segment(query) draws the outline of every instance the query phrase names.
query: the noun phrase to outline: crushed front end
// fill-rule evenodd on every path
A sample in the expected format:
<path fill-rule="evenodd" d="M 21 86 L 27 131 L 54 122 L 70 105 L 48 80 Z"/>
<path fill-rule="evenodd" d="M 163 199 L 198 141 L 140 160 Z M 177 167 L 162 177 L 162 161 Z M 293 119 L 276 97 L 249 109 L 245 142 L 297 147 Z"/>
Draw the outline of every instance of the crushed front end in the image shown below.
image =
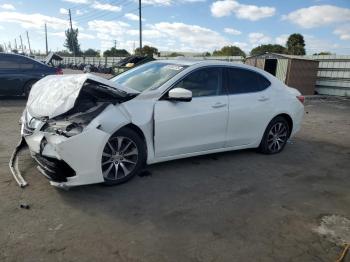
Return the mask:
<path fill-rule="evenodd" d="M 18 153 L 28 146 L 31 156 L 38 164 L 38 171 L 49 179 L 51 184 L 62 188 L 95 183 L 104 182 L 101 167 L 101 158 L 104 146 L 110 137 L 110 133 L 104 131 L 98 121 L 91 121 L 97 118 L 100 114 L 106 110 L 113 110 L 115 104 L 122 102 L 131 98 L 129 96 L 110 91 L 104 84 L 94 80 L 88 79 L 82 79 L 78 92 L 75 97 L 71 97 L 72 89 L 64 95 L 59 96 L 61 99 L 55 104 L 55 97 L 46 97 L 49 101 L 45 106 L 45 98 L 39 95 L 37 97 L 29 97 L 26 109 L 25 109 L 21 118 L 21 139 L 14 152 L 9 163 L 11 171 L 16 181 L 21 187 L 25 187 L 27 183 L 23 178 L 18 167 Z M 60 81 L 61 85 L 75 81 L 74 78 L 66 78 L 64 82 Z M 47 85 L 51 83 L 39 83 L 39 89 L 41 84 Z M 35 103 L 35 100 L 44 102 Z M 38 91 L 34 88 L 34 93 Z"/>

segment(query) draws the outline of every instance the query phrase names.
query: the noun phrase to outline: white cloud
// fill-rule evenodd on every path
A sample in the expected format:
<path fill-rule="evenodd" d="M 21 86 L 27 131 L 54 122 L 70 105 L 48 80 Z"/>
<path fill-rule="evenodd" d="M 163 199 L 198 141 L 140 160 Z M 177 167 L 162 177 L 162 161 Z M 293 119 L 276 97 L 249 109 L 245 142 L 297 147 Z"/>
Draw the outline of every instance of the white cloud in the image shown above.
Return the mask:
<path fill-rule="evenodd" d="M 128 19 L 134 21 L 139 21 L 139 16 L 135 14 L 131 13 L 126 13 L 124 16 Z M 145 21 L 144 17 L 143 19 L 142 17 L 142 21 Z"/>
<path fill-rule="evenodd" d="M 98 33 L 97 35 L 99 39 L 100 37 L 98 36 L 107 35 L 114 36 L 114 37 L 118 36 L 122 36 L 129 27 L 130 25 L 126 23 L 118 21 L 112 21 L 98 20 L 88 21 L 88 29 L 92 31 L 96 31 Z"/>
<path fill-rule="evenodd" d="M 91 8 L 98 9 L 98 10 L 102 10 L 114 12 L 119 12 L 123 9 L 122 8 L 121 6 L 113 5 L 106 3 L 100 3 L 102 2 L 95 1 L 91 6 Z"/>
<path fill-rule="evenodd" d="M 75 13 L 77 14 L 75 15 L 82 15 L 88 12 L 86 11 L 77 9 Z"/>
<path fill-rule="evenodd" d="M 275 43 L 280 45 L 285 46 L 288 38 L 290 36 L 286 34 L 282 34 L 282 35 L 276 37 L 275 39 Z"/>
<path fill-rule="evenodd" d="M 62 0 L 62 1 L 71 3 L 80 4 L 87 4 L 91 1 L 87 0 Z"/>
<path fill-rule="evenodd" d="M 224 32 L 226 32 L 228 34 L 234 35 L 238 35 L 242 34 L 242 32 L 233 28 L 224 28 Z"/>
<path fill-rule="evenodd" d="M 62 14 L 66 15 L 70 12 L 68 10 L 64 8 L 60 8 L 59 11 L 60 14 Z"/>
<path fill-rule="evenodd" d="M 305 47 L 308 54 L 319 53 L 317 52 L 327 51 L 334 52 L 338 52 L 342 50 L 342 47 L 337 44 L 331 42 L 331 41 L 323 39 L 318 38 L 312 35 L 304 35 L 305 42 L 306 46 Z"/>
<path fill-rule="evenodd" d="M 245 19 L 255 21 L 265 18 L 273 16 L 277 10 L 273 7 L 249 5 L 241 4 L 237 1 L 233 0 L 221 0 L 214 2 L 211 6 L 211 12 L 213 16 L 217 17 L 221 17 L 228 16 L 234 13 L 236 17 L 240 19 Z"/>
<path fill-rule="evenodd" d="M 211 50 L 223 47 L 222 46 L 231 44 L 230 42 L 218 33 L 210 29 L 196 25 L 190 25 L 182 23 L 175 23 L 161 22 L 153 25 L 153 29 L 158 30 L 162 36 L 168 39 L 174 39 L 187 46 L 188 50 L 196 50 L 200 51 L 205 50 Z"/>
<path fill-rule="evenodd" d="M 333 33 L 337 35 L 338 35 L 341 40 L 350 40 L 350 24 L 345 24 L 340 26 L 339 26 L 335 29 Z"/>
<path fill-rule="evenodd" d="M 263 34 L 263 33 L 253 32 L 255 33 L 251 33 L 247 36 L 249 37 L 249 42 L 254 46 L 260 45 L 263 44 L 267 44 L 271 42 L 271 38 L 270 37 Z"/>
<path fill-rule="evenodd" d="M 53 33 L 48 33 L 48 35 L 55 36 L 63 38 L 65 38 L 65 32 L 51 32 Z"/>
<path fill-rule="evenodd" d="M 27 14 L 15 12 L 0 12 L 0 21 L 3 22 L 17 23 L 18 24 L 24 28 L 37 28 L 35 29 L 43 28 L 45 23 L 47 23 L 48 28 L 51 28 L 57 30 L 63 30 L 67 29 L 68 25 L 68 20 L 66 19 L 62 19 L 50 16 L 43 15 L 38 13 L 32 14 Z M 75 23 L 73 22 L 74 26 L 76 27 Z"/>
<path fill-rule="evenodd" d="M 79 32 L 78 35 L 78 40 L 88 40 L 95 39 L 95 36 L 93 35 Z M 65 31 L 60 31 L 62 32 L 53 32 L 48 34 L 54 36 L 55 36 L 63 38 L 67 37 L 65 36 Z"/>
<path fill-rule="evenodd" d="M 143 4 L 147 5 L 162 6 L 170 6 L 172 4 L 172 0 L 143 0 L 142 3 Z"/>
<path fill-rule="evenodd" d="M 81 40 L 91 40 L 96 38 L 94 35 L 85 33 L 80 33 L 79 31 L 78 35 L 78 39 Z"/>
<path fill-rule="evenodd" d="M 150 38 L 158 38 L 162 37 L 162 34 L 157 30 L 150 29 L 146 29 L 142 31 L 142 33 L 143 37 Z M 139 36 L 139 30 L 135 29 L 131 29 L 133 30 L 129 30 L 126 32 L 128 35 L 135 36 Z"/>
<path fill-rule="evenodd" d="M 292 12 L 282 17 L 285 20 L 287 20 L 304 28 L 313 28 L 336 23 L 341 23 L 345 22 L 350 21 L 350 9 L 329 5 L 322 5 L 318 6 L 313 6 L 306 8 L 302 8 Z"/>
<path fill-rule="evenodd" d="M 1 9 L 10 10 L 15 10 L 15 7 L 11 4 L 1 4 L 0 7 Z"/>

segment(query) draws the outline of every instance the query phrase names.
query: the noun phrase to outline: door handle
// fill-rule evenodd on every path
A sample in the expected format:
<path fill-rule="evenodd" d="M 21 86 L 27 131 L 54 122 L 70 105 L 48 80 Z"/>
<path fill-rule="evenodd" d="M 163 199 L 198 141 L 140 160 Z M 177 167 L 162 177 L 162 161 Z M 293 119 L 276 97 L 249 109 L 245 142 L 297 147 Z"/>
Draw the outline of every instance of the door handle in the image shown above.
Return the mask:
<path fill-rule="evenodd" d="M 261 102 L 269 100 L 269 97 L 265 96 L 260 96 L 258 99 L 258 101 L 262 101 Z"/>
<path fill-rule="evenodd" d="M 228 104 L 220 103 L 222 102 L 219 102 L 215 103 L 213 106 L 212 104 L 212 108 L 219 108 L 224 107 Z"/>

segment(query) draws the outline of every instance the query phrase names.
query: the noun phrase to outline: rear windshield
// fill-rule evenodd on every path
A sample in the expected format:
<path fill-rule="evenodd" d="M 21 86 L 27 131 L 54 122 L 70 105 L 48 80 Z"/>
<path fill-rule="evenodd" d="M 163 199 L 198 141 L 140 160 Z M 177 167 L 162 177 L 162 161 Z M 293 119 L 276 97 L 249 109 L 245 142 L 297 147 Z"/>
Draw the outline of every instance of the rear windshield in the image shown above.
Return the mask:
<path fill-rule="evenodd" d="M 160 62 L 150 62 L 125 72 L 111 79 L 114 82 L 118 84 L 141 92 L 147 89 L 155 89 L 159 87 L 172 78 L 187 67 L 185 66 L 176 64 Z"/>

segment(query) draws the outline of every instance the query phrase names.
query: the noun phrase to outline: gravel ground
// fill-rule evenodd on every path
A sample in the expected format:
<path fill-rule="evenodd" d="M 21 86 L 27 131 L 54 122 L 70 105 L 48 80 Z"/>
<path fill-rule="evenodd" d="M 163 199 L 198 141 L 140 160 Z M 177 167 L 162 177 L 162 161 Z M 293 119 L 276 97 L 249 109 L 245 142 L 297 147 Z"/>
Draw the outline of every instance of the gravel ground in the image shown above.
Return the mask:
<path fill-rule="evenodd" d="M 85 186 L 63 191 L 50 186 L 47 180 L 39 174 L 34 163 L 25 152 L 21 157 L 21 168 L 30 185 L 24 189 L 19 189 L 9 172 L 8 161 L 11 153 L 19 137 L 18 119 L 25 104 L 25 100 L 0 100 L 0 261 L 177 261 L 335 261 L 343 248 L 326 233 L 338 234 L 323 228 L 331 224 L 332 228 L 340 228 L 337 221 L 349 221 L 350 215 L 349 173 L 350 167 L 350 100 L 334 98 L 319 99 L 307 100 L 305 121 L 301 131 L 287 146 L 281 154 L 270 156 L 258 154 L 251 150 L 223 153 L 180 160 L 149 166 L 150 176 L 137 177 L 128 183 L 113 188 L 100 185 Z M 29 210 L 19 207 L 24 203 L 31 205 Z"/>

